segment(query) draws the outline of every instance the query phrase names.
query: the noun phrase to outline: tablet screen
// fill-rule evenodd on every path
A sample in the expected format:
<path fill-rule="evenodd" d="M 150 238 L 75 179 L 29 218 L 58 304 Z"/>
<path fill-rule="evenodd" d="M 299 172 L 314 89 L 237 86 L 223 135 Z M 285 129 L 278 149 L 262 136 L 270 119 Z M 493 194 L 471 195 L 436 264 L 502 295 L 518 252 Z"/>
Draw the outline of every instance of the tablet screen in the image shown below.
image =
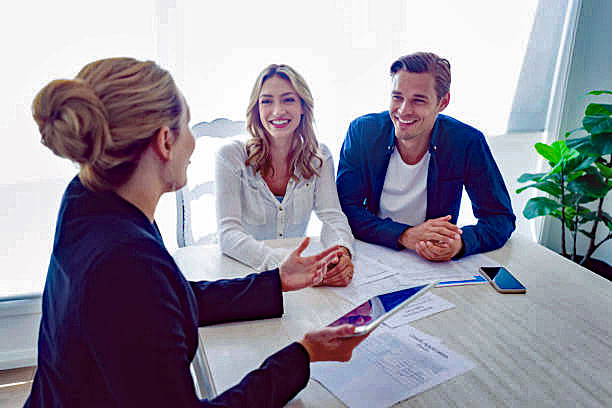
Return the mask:
<path fill-rule="evenodd" d="M 363 326 L 377 319 L 393 309 L 422 290 L 429 285 L 422 285 L 376 296 L 358 306 L 329 325 L 330 326 L 336 326 L 344 324 L 350 324 L 356 326 Z"/>

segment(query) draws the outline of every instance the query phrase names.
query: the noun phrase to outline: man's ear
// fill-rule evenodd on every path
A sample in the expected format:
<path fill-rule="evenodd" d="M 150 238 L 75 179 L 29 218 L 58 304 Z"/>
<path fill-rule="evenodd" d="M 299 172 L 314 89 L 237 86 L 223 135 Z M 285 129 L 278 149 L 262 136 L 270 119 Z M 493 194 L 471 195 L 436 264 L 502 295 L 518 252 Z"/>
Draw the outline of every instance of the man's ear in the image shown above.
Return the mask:
<path fill-rule="evenodd" d="M 440 106 L 438 112 L 440 112 L 444 110 L 448 105 L 450 101 L 450 92 L 448 92 L 441 98 L 440 102 Z"/>
<path fill-rule="evenodd" d="M 166 126 L 164 126 L 159 129 L 155 133 L 151 142 L 151 145 L 156 153 L 162 160 L 166 161 L 170 159 L 173 145 L 173 136 L 171 130 Z"/>

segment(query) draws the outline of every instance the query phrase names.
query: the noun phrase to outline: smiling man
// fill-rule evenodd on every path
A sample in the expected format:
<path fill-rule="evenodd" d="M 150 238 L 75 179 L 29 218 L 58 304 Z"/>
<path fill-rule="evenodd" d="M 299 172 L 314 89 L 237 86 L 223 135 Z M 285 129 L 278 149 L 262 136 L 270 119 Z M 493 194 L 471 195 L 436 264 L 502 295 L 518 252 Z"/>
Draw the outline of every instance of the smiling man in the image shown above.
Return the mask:
<path fill-rule="evenodd" d="M 433 261 L 445 261 L 476 253 L 490 251 L 503 246 L 515 228 L 515 218 L 508 193 L 498 168 L 482 133 L 476 129 L 448 116 L 440 114 L 450 102 L 450 62 L 434 54 L 420 52 L 399 58 L 391 66 L 392 91 L 389 111 L 361 116 L 351 123 L 340 153 L 337 184 L 340 201 L 355 237 L 361 240 L 399 249 L 408 248 L 417 252 L 421 257 Z M 456 226 L 464 186 L 468 192 L 477 224 L 460 228 Z"/>

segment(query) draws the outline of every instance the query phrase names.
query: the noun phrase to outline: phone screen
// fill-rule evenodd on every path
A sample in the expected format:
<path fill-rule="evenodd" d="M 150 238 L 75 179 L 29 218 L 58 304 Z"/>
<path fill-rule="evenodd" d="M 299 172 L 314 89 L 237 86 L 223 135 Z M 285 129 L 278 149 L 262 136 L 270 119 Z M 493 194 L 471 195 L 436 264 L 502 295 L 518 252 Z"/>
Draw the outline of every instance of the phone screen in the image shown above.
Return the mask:
<path fill-rule="evenodd" d="M 526 289 L 506 268 L 502 267 L 481 267 L 481 270 L 501 289 Z"/>
<path fill-rule="evenodd" d="M 377 319 L 386 313 L 390 311 L 405 301 L 418 293 L 428 285 L 423 285 L 376 296 L 358 306 L 335 321 L 328 326 L 338 326 L 344 324 L 350 324 L 356 326 L 363 326 Z"/>

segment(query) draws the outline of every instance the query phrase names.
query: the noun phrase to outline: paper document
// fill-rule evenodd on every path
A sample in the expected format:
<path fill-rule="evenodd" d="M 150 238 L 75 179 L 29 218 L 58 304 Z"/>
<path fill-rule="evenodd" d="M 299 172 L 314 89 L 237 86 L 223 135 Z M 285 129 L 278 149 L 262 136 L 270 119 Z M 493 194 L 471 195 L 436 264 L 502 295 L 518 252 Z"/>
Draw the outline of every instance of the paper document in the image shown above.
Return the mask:
<path fill-rule="evenodd" d="M 396 273 L 384 265 L 374 260 L 364 257 L 356 257 L 353 263 L 354 267 L 354 273 L 352 282 L 357 286 L 359 286 L 395 275 Z"/>
<path fill-rule="evenodd" d="M 456 306 L 443 298 L 432 293 L 428 292 L 413 302 L 405 306 L 399 311 L 382 323 L 385 325 L 392 328 L 404 325 L 409 323 L 432 315 L 455 307 Z"/>
<path fill-rule="evenodd" d="M 438 286 L 448 286 L 484 283 L 488 282 L 480 276 L 479 271 L 480 266 L 496 266 L 500 264 L 483 254 L 475 254 L 454 261 L 442 262 L 431 262 L 420 257 L 416 252 L 408 250 L 397 251 L 386 247 L 356 240 L 354 247 L 355 254 L 352 260 L 355 270 L 353 280 L 360 285 L 394 275 L 398 276 L 399 284 L 405 287 L 415 286 L 422 283 L 437 280 L 441 281 Z M 321 243 L 314 240 L 303 253 L 303 256 L 313 255 L 323 250 Z"/>
<path fill-rule="evenodd" d="M 364 257 L 377 262 L 397 273 L 400 278 L 401 285 L 413 286 L 423 282 L 438 280 L 442 282 L 454 281 L 456 285 L 458 281 L 474 281 L 474 275 L 478 274 L 478 267 L 485 265 L 498 265 L 497 262 L 482 254 L 471 255 L 456 261 L 440 262 L 430 262 L 420 257 L 416 252 L 408 250 L 397 251 L 389 248 L 360 241 L 355 241 L 355 250 L 357 259 Z"/>
<path fill-rule="evenodd" d="M 473 368 L 475 364 L 436 341 L 431 341 L 431 337 L 409 326 L 392 329 L 379 327 L 361 344 L 354 350 L 352 359 L 347 363 L 325 362 L 312 363 L 311 368 L 311 376 L 350 407 L 362 408 L 388 407 L 468 371 Z"/>
<path fill-rule="evenodd" d="M 356 306 L 368 300 L 373 297 L 378 295 L 403 289 L 417 285 L 403 285 L 398 275 L 397 274 L 374 280 L 361 284 L 356 284 L 353 280 L 345 287 L 331 287 L 330 290 L 351 303 Z M 355 275 L 358 273 L 356 270 Z"/>

